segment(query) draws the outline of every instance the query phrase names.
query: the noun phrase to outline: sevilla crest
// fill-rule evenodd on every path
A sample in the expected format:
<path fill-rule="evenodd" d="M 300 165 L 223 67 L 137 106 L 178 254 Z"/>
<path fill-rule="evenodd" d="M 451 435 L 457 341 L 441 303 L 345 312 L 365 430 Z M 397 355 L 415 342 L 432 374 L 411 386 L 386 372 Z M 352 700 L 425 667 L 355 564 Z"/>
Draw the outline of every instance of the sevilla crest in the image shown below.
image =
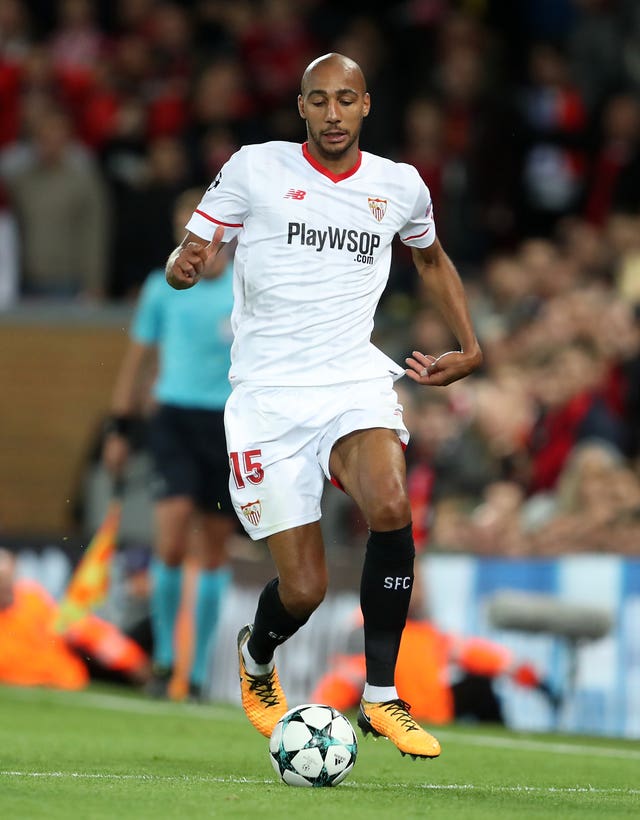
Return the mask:
<path fill-rule="evenodd" d="M 385 215 L 387 207 L 387 199 L 368 197 L 368 202 L 369 208 L 376 221 L 381 222 Z"/>
<path fill-rule="evenodd" d="M 249 522 L 255 526 L 259 526 L 261 515 L 261 503 L 259 499 L 240 506 L 243 515 Z"/>

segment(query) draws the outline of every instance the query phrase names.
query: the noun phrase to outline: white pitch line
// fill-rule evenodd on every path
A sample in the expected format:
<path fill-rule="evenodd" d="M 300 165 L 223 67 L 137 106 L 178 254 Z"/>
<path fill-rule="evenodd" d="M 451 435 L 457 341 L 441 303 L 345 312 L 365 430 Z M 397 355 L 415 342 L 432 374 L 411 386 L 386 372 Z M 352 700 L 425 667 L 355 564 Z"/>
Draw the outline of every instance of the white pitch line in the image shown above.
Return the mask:
<path fill-rule="evenodd" d="M 341 784 L 341 788 L 349 788 L 375 790 L 385 790 L 389 788 L 415 789 L 433 791 L 475 791 L 495 793 L 568 794 L 609 795 L 640 795 L 640 789 L 610 788 L 603 788 L 587 786 L 563 787 L 543 787 L 523 785 L 505 786 L 492 786 L 467 783 L 462 784 L 394 783 L 389 784 L 350 782 Z M 277 784 L 278 780 L 241 777 L 215 777 L 183 775 L 179 776 L 169 775 L 90 773 L 53 771 L 48 772 L 0 771 L 0 777 L 15 778 L 54 779 L 58 778 L 75 779 L 156 782 L 209 783 L 237 785 L 270 785 Z"/>

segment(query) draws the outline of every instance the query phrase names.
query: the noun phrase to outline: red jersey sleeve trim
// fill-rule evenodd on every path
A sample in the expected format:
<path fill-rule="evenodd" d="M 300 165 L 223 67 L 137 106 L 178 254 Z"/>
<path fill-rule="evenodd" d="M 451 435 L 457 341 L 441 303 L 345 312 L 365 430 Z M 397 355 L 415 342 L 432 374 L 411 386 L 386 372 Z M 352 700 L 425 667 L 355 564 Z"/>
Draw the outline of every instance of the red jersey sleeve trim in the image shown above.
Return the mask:
<path fill-rule="evenodd" d="M 302 152 L 304 157 L 314 169 L 328 178 L 335 183 L 339 182 L 350 177 L 357 172 L 361 165 L 362 161 L 362 152 L 358 151 L 358 159 L 352 168 L 340 174 L 335 174 L 324 166 L 309 153 L 307 141 L 302 144 Z"/>
<path fill-rule="evenodd" d="M 422 237 L 423 236 L 428 233 L 431 228 L 431 226 L 430 226 L 422 232 L 422 233 L 403 238 L 401 237 L 402 241 L 404 242 Z"/>
<path fill-rule="evenodd" d="M 243 223 L 228 223 L 220 221 L 210 216 L 204 212 L 196 208 L 195 213 L 196 213 L 210 221 L 222 226 L 226 227 L 235 228 L 239 228 L 243 226 Z"/>

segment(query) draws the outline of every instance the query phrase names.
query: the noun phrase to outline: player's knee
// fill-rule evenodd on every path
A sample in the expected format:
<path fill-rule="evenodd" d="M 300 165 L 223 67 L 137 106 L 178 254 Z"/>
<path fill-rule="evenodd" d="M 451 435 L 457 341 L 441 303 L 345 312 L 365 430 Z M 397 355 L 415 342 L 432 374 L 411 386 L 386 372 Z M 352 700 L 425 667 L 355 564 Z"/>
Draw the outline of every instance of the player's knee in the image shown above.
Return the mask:
<path fill-rule="evenodd" d="M 305 618 L 311 615 L 323 601 L 327 590 L 327 578 L 317 577 L 319 578 L 299 579 L 294 583 L 283 588 L 282 581 L 280 585 L 280 595 L 284 606 L 291 614 L 298 618 Z"/>
<path fill-rule="evenodd" d="M 408 499 L 404 494 L 396 494 L 398 495 L 380 498 L 379 502 L 373 505 L 367 516 L 368 525 L 371 530 L 378 531 L 387 531 L 400 529 L 408 524 L 411 519 L 411 511 Z"/>

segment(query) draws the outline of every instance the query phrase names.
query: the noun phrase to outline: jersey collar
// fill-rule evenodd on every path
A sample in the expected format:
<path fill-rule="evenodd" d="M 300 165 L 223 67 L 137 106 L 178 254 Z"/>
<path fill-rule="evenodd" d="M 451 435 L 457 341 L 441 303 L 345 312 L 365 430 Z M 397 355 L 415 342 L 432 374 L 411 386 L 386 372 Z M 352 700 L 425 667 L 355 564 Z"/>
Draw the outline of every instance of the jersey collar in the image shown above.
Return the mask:
<path fill-rule="evenodd" d="M 308 149 L 308 142 L 302 143 L 302 152 L 304 157 L 315 170 L 327 177 L 333 182 L 337 183 L 354 175 L 360 167 L 362 160 L 362 153 L 359 149 L 358 158 L 355 164 L 348 170 L 340 174 L 335 174 L 320 163 L 311 155 Z"/>

